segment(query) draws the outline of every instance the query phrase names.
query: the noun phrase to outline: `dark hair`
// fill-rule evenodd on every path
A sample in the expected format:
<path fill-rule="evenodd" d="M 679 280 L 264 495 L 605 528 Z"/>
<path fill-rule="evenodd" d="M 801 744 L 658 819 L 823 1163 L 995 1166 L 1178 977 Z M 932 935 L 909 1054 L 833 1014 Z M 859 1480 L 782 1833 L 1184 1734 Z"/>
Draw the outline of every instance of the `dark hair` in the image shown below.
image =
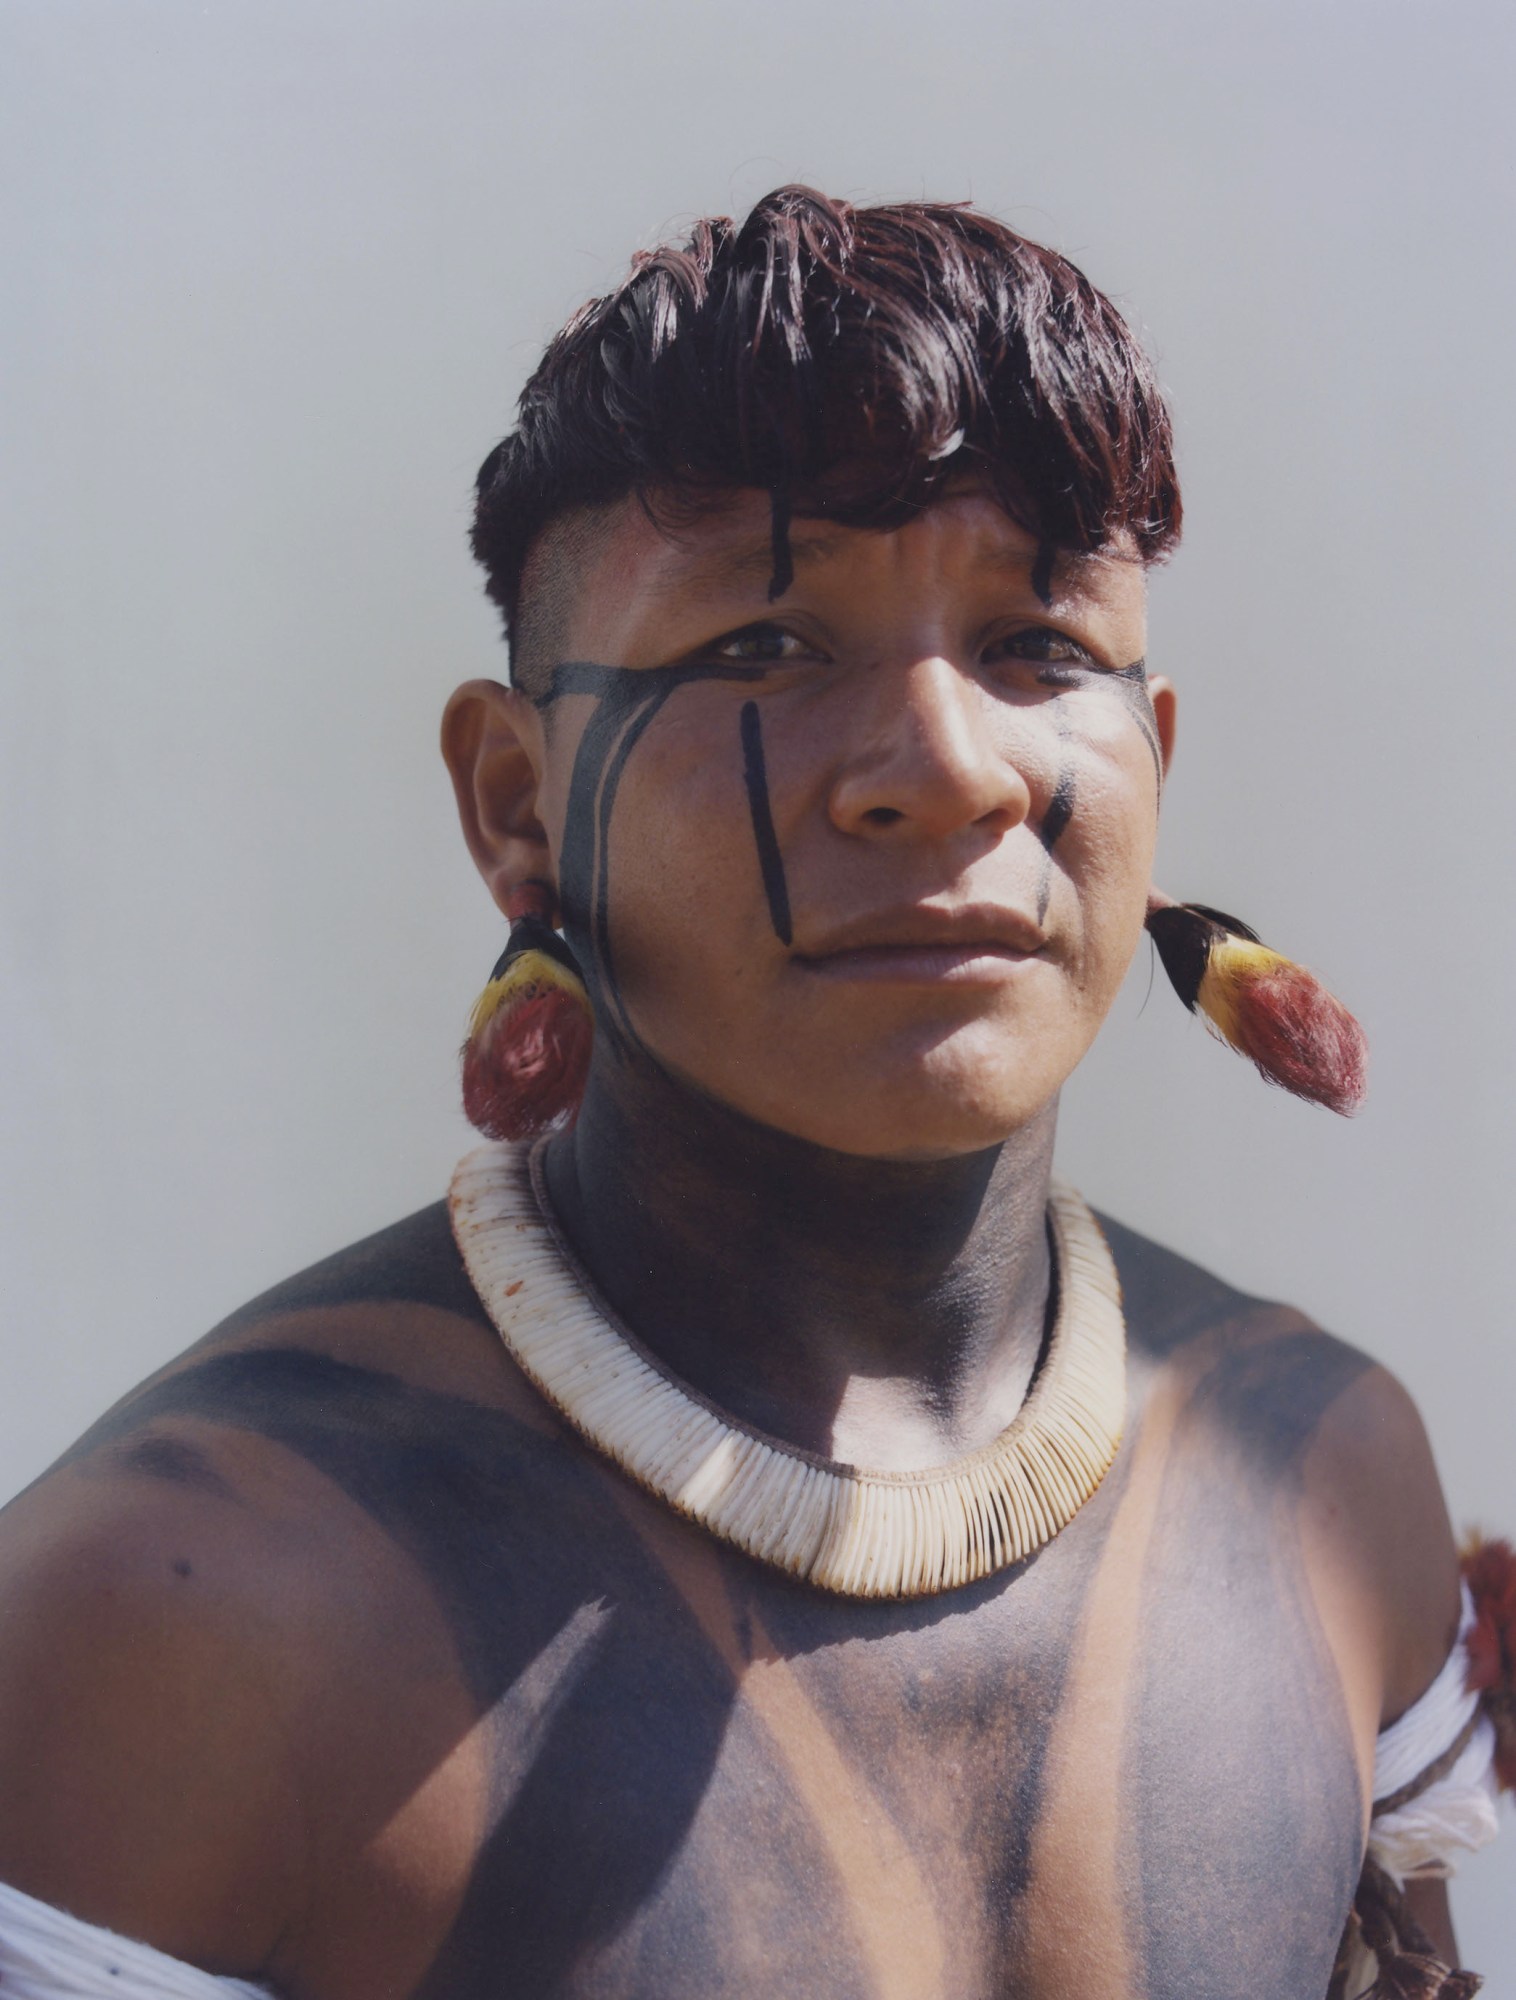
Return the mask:
<path fill-rule="evenodd" d="M 472 545 L 513 634 L 524 566 L 532 543 L 559 514 L 636 494 L 661 512 L 694 503 L 713 488 L 766 487 L 786 514 L 822 514 L 858 526 L 896 526 L 958 473 L 981 470 L 1013 519 L 1054 546 L 1088 551 L 1124 534 L 1144 561 L 1156 560 L 1177 542 L 1181 517 L 1170 420 L 1150 365 L 1119 313 L 1071 262 L 966 205 L 904 203 L 860 209 L 794 185 L 765 196 L 740 226 L 721 218 L 698 221 L 686 244 L 638 253 L 620 288 L 583 306 L 553 340 L 521 396 L 518 427 L 480 467 Z"/>

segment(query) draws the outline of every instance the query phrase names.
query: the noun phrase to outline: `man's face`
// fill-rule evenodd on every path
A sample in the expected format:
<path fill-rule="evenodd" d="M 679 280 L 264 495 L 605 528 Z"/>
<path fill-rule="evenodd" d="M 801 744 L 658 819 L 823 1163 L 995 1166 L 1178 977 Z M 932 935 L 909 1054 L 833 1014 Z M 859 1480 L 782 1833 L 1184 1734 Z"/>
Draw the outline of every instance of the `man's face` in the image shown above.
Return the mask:
<path fill-rule="evenodd" d="M 520 732 L 538 782 L 536 804 L 573 940 L 605 1019 L 674 1074 L 754 1119 L 829 1148 L 872 1157 L 943 1157 L 998 1143 L 1048 1105 L 1095 1036 L 1140 937 L 1173 714 L 1172 691 L 1143 677 L 1145 588 L 1139 565 L 1113 557 L 1038 559 L 1038 544 L 979 490 L 948 496 L 898 532 L 795 522 L 792 581 L 774 603 L 769 496 L 746 490 L 670 538 L 632 502 L 619 508 L 570 610 L 563 659 L 619 672 L 565 671 Z"/>

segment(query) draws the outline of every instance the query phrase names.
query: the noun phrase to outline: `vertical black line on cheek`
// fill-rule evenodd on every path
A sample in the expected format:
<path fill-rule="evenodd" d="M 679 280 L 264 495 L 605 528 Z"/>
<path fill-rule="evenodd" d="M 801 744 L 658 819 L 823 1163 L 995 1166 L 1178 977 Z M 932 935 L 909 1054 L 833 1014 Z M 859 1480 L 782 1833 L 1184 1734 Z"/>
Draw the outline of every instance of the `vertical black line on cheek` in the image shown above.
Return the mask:
<path fill-rule="evenodd" d="M 1052 605 L 1052 580 L 1057 551 L 1054 543 L 1045 539 L 1039 542 L 1030 574 L 1030 586 L 1038 599 L 1046 608 Z"/>
<path fill-rule="evenodd" d="M 792 920 L 782 856 L 773 823 L 768 791 L 760 715 L 757 703 L 751 700 L 744 703 L 740 713 L 740 731 L 743 754 L 743 772 L 758 858 L 773 929 L 780 942 L 787 947 L 793 942 Z"/>
<path fill-rule="evenodd" d="M 1160 796 L 1164 778 L 1162 748 L 1157 731 L 1155 715 L 1147 687 L 1145 656 L 1118 671 L 1110 677 L 1128 706 L 1152 756 Z"/>
<path fill-rule="evenodd" d="M 1045 919 L 1051 896 L 1052 858 L 1055 846 L 1072 819 L 1075 800 L 1075 779 L 1072 765 L 1066 762 L 1060 770 L 1055 789 L 1038 830 L 1039 838 L 1044 850 L 1044 863 L 1038 888 L 1037 920 L 1040 925 Z"/>
<path fill-rule="evenodd" d="M 610 936 L 609 907 L 609 859 L 610 825 L 617 792 L 630 754 L 675 687 L 673 680 L 665 679 L 651 689 L 639 707 L 635 708 L 615 747 L 599 791 L 596 807 L 595 875 L 592 931 L 597 959 L 603 969 L 607 992 L 618 1018 L 616 1025 L 623 1039 L 640 1049 L 645 1047 L 636 1034 L 627 1011 L 616 974 Z"/>
<path fill-rule="evenodd" d="M 605 872 L 604 837 L 609 814 L 601 808 L 607 786 L 613 793 L 626 757 L 618 755 L 613 778 L 610 764 L 644 703 L 668 690 L 661 682 L 650 686 L 640 676 L 618 669 L 581 671 L 572 663 L 555 674 L 554 692 L 592 692 L 600 696 L 577 746 L 570 780 L 559 869 L 559 898 L 566 926 L 581 927 L 589 949 L 585 971 L 606 1002 L 611 1032 L 623 1032 L 626 1018 L 610 953 L 608 923 L 605 918 Z"/>
<path fill-rule="evenodd" d="M 1046 852 L 1050 854 L 1072 818 L 1075 793 L 1075 782 L 1072 767 L 1066 763 L 1060 771 L 1053 795 L 1039 829 L 1039 836 Z"/>
<path fill-rule="evenodd" d="M 588 719 L 575 752 L 565 811 L 565 822 L 559 862 L 559 900 L 566 926 L 582 927 L 592 952 L 596 827 L 595 803 L 605 766 L 623 719 L 623 703 L 616 698 L 613 683 L 607 683 Z"/>
<path fill-rule="evenodd" d="M 583 693 L 597 700 L 576 748 L 570 780 L 559 866 L 559 899 L 566 926 L 579 930 L 586 946 L 584 973 L 604 1003 L 604 1025 L 612 1040 L 650 1054 L 634 1030 L 621 993 L 609 935 L 609 846 L 612 814 L 619 784 L 630 754 L 663 702 L 679 687 L 700 680 L 762 681 L 769 670 L 757 664 L 704 663 L 636 670 L 580 660 L 559 662 L 534 704 L 542 711 L 564 696 Z"/>

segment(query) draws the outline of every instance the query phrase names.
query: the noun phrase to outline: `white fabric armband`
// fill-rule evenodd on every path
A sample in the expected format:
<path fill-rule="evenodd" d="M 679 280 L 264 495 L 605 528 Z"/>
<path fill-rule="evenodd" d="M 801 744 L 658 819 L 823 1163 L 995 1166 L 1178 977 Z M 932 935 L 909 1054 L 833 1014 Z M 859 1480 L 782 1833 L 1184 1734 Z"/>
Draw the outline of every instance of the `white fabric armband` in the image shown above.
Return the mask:
<path fill-rule="evenodd" d="M 7 2000 L 131 2000 L 270 2000 L 268 1989 L 239 1980 L 218 1977 L 116 1933 L 85 1922 L 7 1885 L 0 1884 L 0 1993 Z"/>
<path fill-rule="evenodd" d="M 1495 1730 L 1488 1716 L 1480 1712 L 1478 1695 L 1467 1691 L 1467 1636 L 1475 1621 L 1473 1601 L 1465 1583 L 1458 1640 L 1439 1674 L 1420 1699 L 1377 1738 L 1368 1854 L 1399 1884 L 1416 1876 L 1446 1876 L 1461 1855 L 1486 1845 L 1499 1832 L 1494 1771 Z"/>

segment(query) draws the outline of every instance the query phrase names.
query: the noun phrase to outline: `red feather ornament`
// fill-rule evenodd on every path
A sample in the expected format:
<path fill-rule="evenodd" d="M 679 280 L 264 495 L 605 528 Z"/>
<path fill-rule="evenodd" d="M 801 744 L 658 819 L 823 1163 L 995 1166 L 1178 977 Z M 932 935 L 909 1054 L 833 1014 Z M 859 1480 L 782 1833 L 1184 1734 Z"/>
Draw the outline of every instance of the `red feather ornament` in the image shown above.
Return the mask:
<path fill-rule="evenodd" d="M 1366 1090 L 1367 1040 L 1357 1020 L 1309 971 L 1264 945 L 1247 925 L 1209 906 L 1177 903 L 1153 891 L 1146 923 L 1174 989 L 1188 1009 L 1201 1013 L 1212 1033 L 1252 1061 L 1268 1081 L 1346 1116 L 1358 1109 Z"/>
<path fill-rule="evenodd" d="M 1469 1658 L 1468 1688 L 1479 1693 L 1496 1730 L 1495 1772 L 1503 1789 L 1516 1792 L 1516 1551 L 1508 1540 L 1482 1538 L 1474 1533 L 1466 1543 L 1462 1558 L 1462 1572 L 1474 1602 L 1476 1619 L 1466 1642 Z"/>
<path fill-rule="evenodd" d="M 570 950 L 552 928 L 553 894 L 546 884 L 531 882 L 515 893 L 507 909 L 513 924 L 508 943 L 473 1011 L 461 1055 L 463 1105 L 470 1122 L 488 1137 L 503 1140 L 526 1140 L 573 1121 L 584 1091 L 593 1044 L 593 1015 L 584 984 Z"/>

